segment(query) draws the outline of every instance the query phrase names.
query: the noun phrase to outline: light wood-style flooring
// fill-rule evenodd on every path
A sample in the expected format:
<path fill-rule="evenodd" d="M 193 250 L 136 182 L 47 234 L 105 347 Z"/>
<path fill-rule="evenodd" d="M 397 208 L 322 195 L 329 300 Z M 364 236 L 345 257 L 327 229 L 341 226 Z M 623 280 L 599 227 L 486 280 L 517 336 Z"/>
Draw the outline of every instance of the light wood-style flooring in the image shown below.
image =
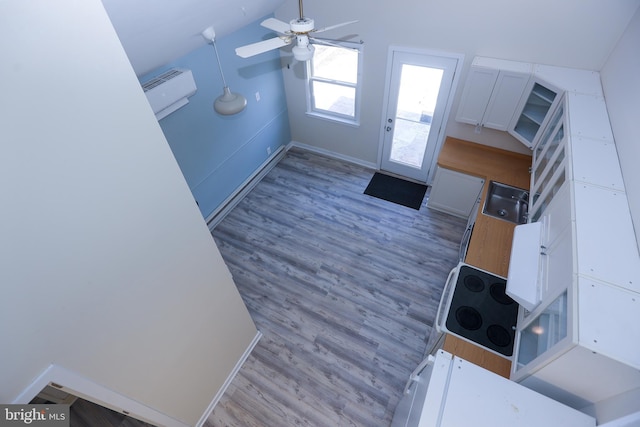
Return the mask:
<path fill-rule="evenodd" d="M 459 243 L 466 221 L 425 208 L 426 198 L 419 211 L 362 194 L 375 171 L 294 148 L 230 213 L 212 233 L 257 327 L 264 335 L 207 421 L 208 426 L 388 426 L 409 375 L 422 359 L 447 274 L 457 261 Z"/>

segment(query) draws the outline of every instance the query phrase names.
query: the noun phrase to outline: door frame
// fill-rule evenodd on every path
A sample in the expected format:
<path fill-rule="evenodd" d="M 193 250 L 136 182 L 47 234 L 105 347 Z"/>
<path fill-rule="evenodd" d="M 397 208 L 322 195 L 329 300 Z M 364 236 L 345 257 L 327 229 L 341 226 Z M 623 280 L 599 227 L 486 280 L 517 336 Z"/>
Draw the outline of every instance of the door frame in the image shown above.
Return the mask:
<path fill-rule="evenodd" d="M 387 108 L 389 100 L 390 88 L 393 69 L 393 59 L 395 53 L 404 53 L 429 56 L 439 56 L 453 59 L 457 61 L 455 67 L 454 74 L 447 102 L 445 106 L 442 125 L 438 131 L 436 142 L 433 147 L 427 147 L 428 152 L 425 154 L 425 158 L 432 158 L 428 168 L 426 184 L 431 184 L 435 171 L 437 163 L 437 154 L 440 150 L 444 142 L 446 130 L 453 102 L 464 63 L 464 54 L 431 49 L 423 49 L 407 47 L 395 45 L 390 45 L 388 51 L 384 94 L 379 131 L 379 139 L 377 165 L 378 170 L 381 170 L 385 133 Z"/>
<path fill-rule="evenodd" d="M 27 404 L 47 386 L 53 383 L 55 388 L 72 395 L 123 414 L 126 409 L 129 416 L 156 425 L 161 425 L 169 427 L 189 427 L 187 424 L 171 417 L 104 386 L 94 382 L 90 379 L 78 373 L 52 363 L 24 390 L 10 404 Z"/>

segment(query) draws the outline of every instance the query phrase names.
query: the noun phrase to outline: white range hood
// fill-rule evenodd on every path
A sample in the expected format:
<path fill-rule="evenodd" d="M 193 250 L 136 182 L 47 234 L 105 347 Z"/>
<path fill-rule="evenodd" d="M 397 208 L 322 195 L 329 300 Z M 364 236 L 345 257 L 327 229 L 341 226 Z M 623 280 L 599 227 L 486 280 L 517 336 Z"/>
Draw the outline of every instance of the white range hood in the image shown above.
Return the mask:
<path fill-rule="evenodd" d="M 540 257 L 544 255 L 544 248 L 541 244 L 544 226 L 542 222 L 536 222 L 532 223 L 524 224 L 515 227 L 506 287 L 506 294 L 522 306 L 528 311 L 532 311 L 541 303 L 541 292 L 540 285 L 541 281 L 539 277 L 540 268 Z"/>

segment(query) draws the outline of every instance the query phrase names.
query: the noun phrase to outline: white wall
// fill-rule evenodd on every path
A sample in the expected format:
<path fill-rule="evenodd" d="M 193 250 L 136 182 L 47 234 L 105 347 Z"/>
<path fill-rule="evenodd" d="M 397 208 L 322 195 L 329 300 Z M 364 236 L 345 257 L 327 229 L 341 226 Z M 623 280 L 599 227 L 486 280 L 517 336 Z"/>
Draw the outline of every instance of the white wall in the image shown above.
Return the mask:
<path fill-rule="evenodd" d="M 340 37 L 350 34 L 365 41 L 363 105 L 361 127 L 357 129 L 308 117 L 304 113 L 306 108 L 302 67 L 296 64 L 284 73 L 293 139 L 317 147 L 370 162 L 377 162 L 379 135 L 382 126 L 381 119 L 387 55 L 389 45 L 395 45 L 449 51 L 466 55 L 461 83 L 465 81 L 468 68 L 474 56 L 478 55 L 536 63 L 600 70 L 638 5 L 638 0 L 622 0 L 611 2 L 596 0 L 544 0 L 529 2 L 506 0 L 488 0 L 481 2 L 469 0 L 455 0 L 430 2 L 415 0 L 379 1 L 356 0 L 352 1 L 327 0 L 305 3 L 305 15 L 314 18 L 318 27 L 359 18 L 360 23 L 325 33 L 329 37 Z M 526 148 L 506 133 L 486 130 L 480 135 L 474 135 L 472 126 L 455 123 L 451 117 L 447 129 L 448 135 L 522 152 L 529 152 Z M 297 16 L 297 0 L 287 0 L 276 12 L 277 17 L 286 21 Z M 460 84 L 452 110 L 454 117 L 461 91 Z"/>
<path fill-rule="evenodd" d="M 638 130 L 638 120 L 640 116 L 640 53 L 640 9 L 633 17 L 627 29 L 601 71 L 601 79 L 618 153 L 634 224 L 637 241 L 640 242 L 640 169 L 637 164 L 640 159 L 640 134 Z"/>
<path fill-rule="evenodd" d="M 199 212 L 107 16 L 99 0 L 5 0 L 0 3 L 0 47 L 2 66 L 0 185 L 1 189 L 0 230 L 0 402 L 10 403 L 49 365 L 53 363 L 187 424 L 195 425 L 256 335 L 255 328 Z"/>

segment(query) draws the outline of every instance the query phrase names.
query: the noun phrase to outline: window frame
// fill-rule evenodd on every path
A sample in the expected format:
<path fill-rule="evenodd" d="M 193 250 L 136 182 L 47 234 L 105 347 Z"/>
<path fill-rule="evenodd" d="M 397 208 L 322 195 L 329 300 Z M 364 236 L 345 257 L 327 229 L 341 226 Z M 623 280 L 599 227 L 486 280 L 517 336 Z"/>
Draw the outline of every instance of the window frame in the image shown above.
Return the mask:
<path fill-rule="evenodd" d="M 305 79 L 306 99 L 307 109 L 306 114 L 309 116 L 349 125 L 359 127 L 360 123 L 360 118 L 362 85 L 363 52 L 364 44 L 361 42 L 353 42 L 338 40 L 320 39 L 332 44 L 355 50 L 358 52 L 356 82 L 354 83 L 312 76 L 313 64 L 314 57 L 306 62 L 305 71 Z M 353 116 L 338 113 L 322 109 L 316 107 L 314 102 L 313 87 L 313 82 L 318 82 L 355 89 L 354 112 Z M 325 46 L 330 48 L 334 46 L 329 45 Z"/>

